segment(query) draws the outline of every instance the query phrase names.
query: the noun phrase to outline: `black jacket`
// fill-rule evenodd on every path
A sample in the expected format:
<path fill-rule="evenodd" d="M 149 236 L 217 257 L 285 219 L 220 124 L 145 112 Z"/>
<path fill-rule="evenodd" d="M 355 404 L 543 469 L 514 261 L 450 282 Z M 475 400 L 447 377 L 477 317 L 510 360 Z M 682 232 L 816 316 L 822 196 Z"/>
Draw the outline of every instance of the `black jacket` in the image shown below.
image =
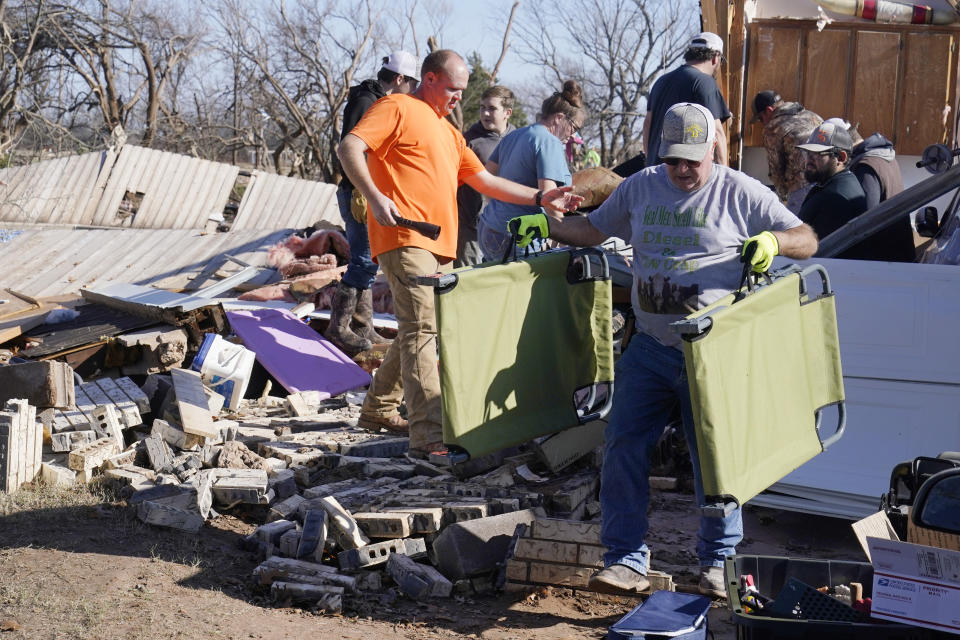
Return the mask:
<path fill-rule="evenodd" d="M 368 79 L 350 88 L 347 102 L 344 110 L 341 134 L 341 141 L 355 127 L 369 108 L 379 99 L 386 96 L 378 81 L 372 79 Z M 341 182 L 341 186 L 352 191 L 353 187 L 345 175 Z"/>

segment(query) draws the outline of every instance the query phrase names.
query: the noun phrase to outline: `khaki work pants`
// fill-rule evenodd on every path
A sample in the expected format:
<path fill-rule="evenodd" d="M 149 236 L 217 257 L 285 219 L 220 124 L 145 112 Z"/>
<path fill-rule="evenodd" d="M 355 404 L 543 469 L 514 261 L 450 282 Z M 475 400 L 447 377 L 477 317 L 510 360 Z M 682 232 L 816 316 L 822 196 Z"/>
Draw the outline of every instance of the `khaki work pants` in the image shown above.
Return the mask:
<path fill-rule="evenodd" d="M 409 424 L 410 448 L 423 449 L 428 445 L 442 442 L 440 383 L 437 362 L 436 320 L 433 287 L 416 284 L 415 277 L 435 273 L 440 270 L 440 264 L 435 255 L 423 249 L 412 247 L 401 247 L 378 256 L 378 261 L 387 279 L 393 298 L 394 312 L 398 322 L 398 332 L 372 382 L 361 410 L 365 414 L 388 415 L 394 413 L 401 397 L 405 399 Z M 402 376 L 396 375 L 398 368 Z"/>

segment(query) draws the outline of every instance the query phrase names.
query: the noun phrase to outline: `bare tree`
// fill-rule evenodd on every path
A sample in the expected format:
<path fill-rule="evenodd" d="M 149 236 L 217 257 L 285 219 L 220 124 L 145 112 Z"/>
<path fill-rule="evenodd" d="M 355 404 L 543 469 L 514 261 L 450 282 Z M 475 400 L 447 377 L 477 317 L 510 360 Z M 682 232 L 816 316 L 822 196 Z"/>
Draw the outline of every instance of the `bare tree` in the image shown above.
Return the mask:
<path fill-rule="evenodd" d="M 100 112 L 105 130 L 132 126 L 131 116 L 139 119 L 141 144 L 149 146 L 154 142 L 165 89 L 172 73 L 192 55 L 201 36 L 194 23 L 178 20 L 172 4 L 132 0 L 77 0 L 65 3 L 47 3 L 47 12 L 50 26 L 47 34 L 59 54 L 61 63 L 71 72 L 67 87 L 73 90 L 67 101 L 59 106 L 63 114 L 93 108 Z"/>
<path fill-rule="evenodd" d="M 329 2 L 322 5 L 311 0 L 279 0 L 267 10 L 256 14 L 242 0 L 221 0 L 218 9 L 226 38 L 221 48 L 226 55 L 239 54 L 241 72 L 249 77 L 243 93 L 249 104 L 249 119 L 246 124 L 252 137 L 270 136 L 269 144 L 275 169 L 332 181 L 340 170 L 333 157 L 333 148 L 339 140 L 341 112 L 351 84 L 359 69 L 373 60 L 374 32 L 378 24 L 380 6 L 373 0 L 365 0 L 361 3 Z M 283 167 L 282 158 L 292 157 L 290 168 Z"/>
<path fill-rule="evenodd" d="M 22 135 L 26 133 L 33 123 L 44 121 L 42 110 L 47 101 L 53 64 L 49 50 L 45 46 L 44 32 L 47 17 L 43 2 L 11 2 L 0 0 L 0 153 L 6 154 Z"/>
<path fill-rule="evenodd" d="M 524 19 L 518 22 L 519 54 L 524 61 L 542 66 L 544 79 L 555 91 L 567 77 L 575 79 L 583 86 L 589 119 L 586 133 L 598 136 L 602 162 L 606 167 L 616 164 L 640 152 L 645 99 L 656 78 L 679 60 L 686 42 L 696 29 L 697 5 L 691 0 L 672 2 L 663 0 L 562 0 L 530 0 L 523 7 Z"/>

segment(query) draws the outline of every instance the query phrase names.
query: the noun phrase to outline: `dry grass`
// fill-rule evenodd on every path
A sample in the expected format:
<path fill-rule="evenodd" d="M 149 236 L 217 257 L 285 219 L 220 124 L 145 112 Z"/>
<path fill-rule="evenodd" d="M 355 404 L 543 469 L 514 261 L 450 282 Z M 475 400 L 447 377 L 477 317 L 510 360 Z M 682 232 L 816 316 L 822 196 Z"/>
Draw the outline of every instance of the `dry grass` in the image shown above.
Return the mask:
<path fill-rule="evenodd" d="M 115 501 L 116 497 L 111 489 L 102 483 L 92 483 L 88 485 L 78 484 L 70 486 L 54 486 L 39 481 L 23 487 L 13 494 L 0 494 L 0 516 L 8 516 L 23 512 L 75 507 L 87 507 Z"/>

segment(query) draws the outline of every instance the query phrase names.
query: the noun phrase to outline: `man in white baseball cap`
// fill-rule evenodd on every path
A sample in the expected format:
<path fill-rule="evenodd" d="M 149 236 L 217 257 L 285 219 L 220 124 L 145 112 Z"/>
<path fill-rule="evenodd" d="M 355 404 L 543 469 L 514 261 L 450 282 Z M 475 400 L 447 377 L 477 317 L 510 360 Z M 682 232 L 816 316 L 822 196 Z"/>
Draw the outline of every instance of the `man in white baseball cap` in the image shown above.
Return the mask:
<path fill-rule="evenodd" d="M 418 61 L 414 55 L 408 52 L 402 50 L 398 50 L 391 53 L 388 57 L 384 58 L 382 68 L 418 82 L 420 81 L 419 69 L 419 65 Z"/>
<path fill-rule="evenodd" d="M 743 259 L 756 271 L 766 271 L 776 254 L 804 260 L 817 251 L 815 232 L 782 205 L 774 192 L 746 174 L 713 162 L 717 139 L 713 114 L 703 105 L 683 102 L 666 109 L 659 146 L 663 164 L 629 175 L 600 207 L 589 215 L 549 219 L 548 236 L 571 246 L 595 246 L 614 236 L 633 246 L 632 304 L 638 329 L 617 363 L 612 407 L 606 429 L 600 494 L 604 567 L 590 578 L 590 588 L 605 593 L 634 594 L 648 591 L 649 550 L 647 546 L 650 456 L 675 406 L 682 407 L 683 432 L 690 451 L 697 499 L 702 506 L 704 500 L 695 430 L 680 336 L 669 329 L 670 323 L 725 296 L 740 280 Z M 741 512 L 737 509 L 723 517 L 701 517 L 696 546 L 701 593 L 726 598 L 722 567 L 726 556 L 733 554 L 743 535 Z M 544 214 L 520 216 L 519 232 L 522 237 L 526 227 L 547 225 Z"/>
<path fill-rule="evenodd" d="M 379 266 L 372 260 L 366 224 L 366 202 L 345 174 L 337 189 L 338 204 L 351 254 L 347 269 L 338 285 L 331 307 L 331 318 L 324 336 L 340 349 L 351 356 L 371 348 L 373 344 L 389 342 L 374 330 L 372 322 L 372 285 Z M 392 94 L 410 94 L 419 84 L 419 63 L 414 55 L 405 51 L 397 50 L 384 57 L 376 79 L 368 79 L 350 88 L 343 115 L 341 140 L 352 130 L 371 106 L 379 99 Z M 400 397 L 398 392 L 379 413 L 360 414 L 358 426 L 377 431 L 381 428 L 405 434 L 406 420 L 399 415 Z M 393 378 L 399 387 L 400 371 L 381 368 L 378 374 L 382 379 Z"/>
<path fill-rule="evenodd" d="M 727 163 L 726 140 L 722 124 L 732 116 L 713 76 L 722 63 L 723 41 L 718 35 L 710 32 L 704 32 L 692 37 L 684 56 L 685 64 L 659 78 L 653 86 L 647 99 L 647 111 L 643 127 L 644 150 L 647 168 L 660 163 L 659 141 L 664 115 L 672 105 L 687 102 L 703 105 L 713 114 L 717 140 L 715 160 L 723 165 Z"/>

